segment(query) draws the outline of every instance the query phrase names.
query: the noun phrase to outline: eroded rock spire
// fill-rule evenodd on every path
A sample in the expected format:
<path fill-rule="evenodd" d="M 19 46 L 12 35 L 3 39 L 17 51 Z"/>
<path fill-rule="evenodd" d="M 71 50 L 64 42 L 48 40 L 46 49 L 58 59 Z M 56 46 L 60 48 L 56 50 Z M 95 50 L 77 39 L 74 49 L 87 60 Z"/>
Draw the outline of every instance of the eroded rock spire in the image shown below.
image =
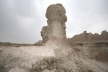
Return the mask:
<path fill-rule="evenodd" d="M 45 37 L 46 38 L 48 39 L 46 40 L 58 40 L 59 38 L 59 40 L 67 38 L 66 37 L 65 24 L 65 23 L 67 20 L 67 18 L 65 14 L 66 14 L 65 8 L 60 4 L 54 4 L 52 5 L 51 5 L 47 8 L 46 15 L 48 26 L 47 27 L 43 27 L 42 32 L 41 30 L 41 34 L 44 40 L 46 41 Z"/>

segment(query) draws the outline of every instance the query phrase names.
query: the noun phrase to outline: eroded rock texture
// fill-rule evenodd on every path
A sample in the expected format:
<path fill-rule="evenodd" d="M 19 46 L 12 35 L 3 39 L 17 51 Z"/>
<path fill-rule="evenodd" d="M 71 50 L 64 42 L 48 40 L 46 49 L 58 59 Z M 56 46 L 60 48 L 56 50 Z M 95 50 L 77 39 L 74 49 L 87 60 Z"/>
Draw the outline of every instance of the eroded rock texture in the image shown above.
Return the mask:
<path fill-rule="evenodd" d="M 48 20 L 47 21 L 48 25 L 47 29 L 48 27 L 48 38 L 51 39 L 55 38 L 56 39 L 62 39 L 66 38 L 65 25 L 65 23 L 67 19 L 66 14 L 65 16 L 65 11 L 64 7 L 60 4 L 57 4 L 49 6 L 46 13 L 46 17 Z"/>
<path fill-rule="evenodd" d="M 48 27 L 46 26 L 44 26 L 41 31 L 41 36 L 43 40 L 43 42 L 46 42 L 48 39 Z"/>
<path fill-rule="evenodd" d="M 65 23 L 67 20 L 65 8 L 60 4 L 52 4 L 47 8 L 46 15 L 48 26 L 44 26 L 42 29 L 41 34 L 43 41 L 44 45 L 40 46 L 16 46 L 18 47 L 12 46 L 0 46 L 0 72 L 2 71 L 3 72 L 108 72 L 108 64 L 100 61 L 98 61 L 89 57 L 90 55 L 88 50 L 85 50 L 89 48 L 85 43 L 86 46 L 82 46 L 82 44 L 74 45 L 73 46 L 67 38 L 66 39 Z"/>

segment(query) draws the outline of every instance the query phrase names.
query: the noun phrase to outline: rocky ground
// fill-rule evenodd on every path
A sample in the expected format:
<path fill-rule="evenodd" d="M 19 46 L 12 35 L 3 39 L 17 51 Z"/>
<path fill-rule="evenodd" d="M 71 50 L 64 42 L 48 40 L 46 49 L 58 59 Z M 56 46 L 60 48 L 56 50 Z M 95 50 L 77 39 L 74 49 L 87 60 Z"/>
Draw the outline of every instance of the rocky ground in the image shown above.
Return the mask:
<path fill-rule="evenodd" d="M 107 48 L 108 48 L 107 46 L 100 46 L 96 48 L 96 46 L 94 45 L 89 45 L 89 47 L 86 43 L 86 46 L 82 46 L 81 44 L 77 45 L 69 45 L 71 46 L 63 45 L 63 47 L 61 43 L 58 48 L 58 44 L 57 47 L 54 43 L 54 45 L 49 44 L 51 45 L 35 46 L 4 46 L 0 46 L 0 72 L 51 72 L 49 71 L 54 72 L 108 72 L 108 63 L 107 56 L 108 52 Z"/>

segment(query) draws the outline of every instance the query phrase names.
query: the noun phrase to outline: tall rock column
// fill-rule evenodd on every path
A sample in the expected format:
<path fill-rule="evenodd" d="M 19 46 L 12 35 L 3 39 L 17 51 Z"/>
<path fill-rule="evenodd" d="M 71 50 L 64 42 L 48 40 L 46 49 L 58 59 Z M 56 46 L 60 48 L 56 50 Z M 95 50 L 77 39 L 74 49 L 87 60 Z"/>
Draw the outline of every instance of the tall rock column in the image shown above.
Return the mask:
<path fill-rule="evenodd" d="M 48 25 L 47 29 L 48 27 L 48 40 L 58 40 L 59 38 L 59 40 L 67 38 L 66 37 L 65 24 L 66 20 L 67 22 L 67 17 L 65 15 L 66 12 L 64 8 L 61 4 L 52 4 L 54 5 L 50 5 L 47 9 L 46 16 Z"/>

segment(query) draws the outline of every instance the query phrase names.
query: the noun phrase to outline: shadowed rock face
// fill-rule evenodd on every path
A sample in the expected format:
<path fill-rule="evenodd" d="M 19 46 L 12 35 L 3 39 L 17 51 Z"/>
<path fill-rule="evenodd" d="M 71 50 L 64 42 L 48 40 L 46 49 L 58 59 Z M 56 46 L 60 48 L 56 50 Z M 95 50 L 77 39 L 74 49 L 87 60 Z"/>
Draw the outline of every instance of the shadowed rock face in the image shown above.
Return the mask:
<path fill-rule="evenodd" d="M 44 26 L 41 31 L 41 36 L 43 40 L 43 42 L 46 42 L 48 39 L 48 27 L 46 26 Z"/>

